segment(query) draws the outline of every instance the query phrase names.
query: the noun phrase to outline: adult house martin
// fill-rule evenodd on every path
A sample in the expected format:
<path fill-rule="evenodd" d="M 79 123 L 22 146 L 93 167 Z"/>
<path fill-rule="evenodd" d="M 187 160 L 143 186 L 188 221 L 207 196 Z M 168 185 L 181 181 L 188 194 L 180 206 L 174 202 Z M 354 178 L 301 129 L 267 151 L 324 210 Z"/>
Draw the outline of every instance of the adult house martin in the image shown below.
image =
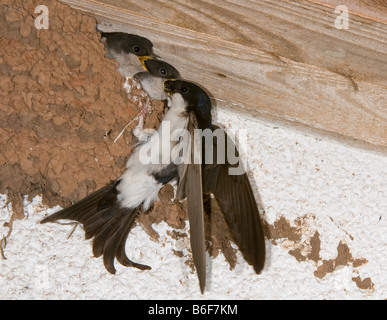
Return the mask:
<path fill-rule="evenodd" d="M 176 161 L 163 161 L 163 152 L 157 139 L 150 139 L 140 142 L 129 158 L 126 165 L 126 170 L 121 177 L 76 203 L 43 219 L 40 223 L 54 222 L 61 219 L 68 219 L 77 221 L 82 224 L 86 234 L 86 239 L 93 238 L 93 254 L 97 257 L 103 256 L 103 261 L 106 268 L 110 273 L 115 273 L 114 261 L 115 257 L 122 265 L 135 267 L 141 269 L 151 269 L 147 266 L 130 261 L 125 252 L 125 244 L 131 227 L 137 214 L 150 210 L 158 196 L 160 189 L 165 185 L 178 177 Z M 181 105 L 177 104 L 170 107 L 154 137 L 171 135 L 173 130 L 183 129 L 186 125 L 185 109 L 179 109 Z M 143 150 L 152 150 L 157 161 L 145 163 L 143 156 Z M 175 152 L 172 156 L 172 147 L 165 152 L 170 154 L 170 158 L 178 156 Z M 174 147 L 179 144 L 179 141 L 171 141 L 170 146 Z"/>
<path fill-rule="evenodd" d="M 258 275 L 263 268 L 265 259 L 265 248 L 264 235 L 257 205 L 249 180 L 240 160 L 231 164 L 228 158 L 229 152 L 239 158 L 238 152 L 235 145 L 226 133 L 218 127 L 212 124 L 211 113 L 211 103 L 207 94 L 198 86 L 192 83 L 178 80 L 179 81 L 165 81 L 164 86 L 171 99 L 171 107 L 177 110 L 185 110 L 182 119 L 186 123 L 185 127 L 189 132 L 191 137 L 195 136 L 195 131 L 201 128 L 202 136 L 198 138 L 202 143 L 191 144 L 189 157 L 191 161 L 186 161 L 179 169 L 178 195 L 180 200 L 186 198 L 190 225 L 190 238 L 193 257 L 199 280 L 200 288 L 203 293 L 205 287 L 206 271 L 203 195 L 213 194 L 223 214 L 234 239 L 247 262 L 252 266 Z M 235 172 L 231 173 L 238 166 L 240 167 Z M 208 152 L 211 159 L 206 159 Z M 193 161 L 198 158 L 202 161 Z M 207 135 L 210 139 L 204 139 Z M 222 135 L 224 139 L 219 139 Z"/>
<path fill-rule="evenodd" d="M 179 199 L 187 199 L 188 214 L 190 225 L 190 238 L 194 261 L 198 276 L 201 292 L 205 290 L 206 272 L 203 195 L 212 193 L 217 201 L 231 231 L 235 242 L 239 247 L 247 262 L 252 265 L 258 274 L 263 269 L 265 254 L 264 236 L 257 206 L 246 172 L 234 175 L 229 172 L 235 166 L 226 159 L 222 162 L 218 160 L 223 156 L 218 151 L 224 147 L 233 149 L 237 155 L 236 147 L 226 134 L 225 146 L 212 136 L 207 142 L 202 133 L 198 135 L 194 132 L 199 129 L 213 132 L 219 128 L 212 124 L 211 113 L 211 103 L 207 94 L 198 86 L 192 83 L 180 80 L 166 80 L 163 87 L 170 99 L 170 107 L 156 133 L 149 139 L 140 143 L 128 159 L 126 166 L 126 170 L 120 178 L 76 203 L 45 218 L 40 223 L 53 222 L 63 218 L 77 221 L 83 225 L 87 239 L 93 238 L 93 252 L 96 257 L 102 256 L 105 267 L 111 273 L 115 273 L 114 261 L 115 257 L 122 265 L 135 267 L 143 270 L 151 267 L 131 261 L 126 255 L 125 246 L 129 231 L 134 222 L 135 216 L 151 209 L 158 196 L 160 188 L 176 179 L 178 187 L 177 192 Z M 214 156 L 214 162 L 206 162 L 206 149 L 211 149 Z M 189 139 L 182 137 L 176 139 L 176 132 L 188 132 Z M 152 155 L 152 161 L 149 161 L 149 151 Z M 167 141 L 168 149 L 164 145 L 166 136 Z"/>

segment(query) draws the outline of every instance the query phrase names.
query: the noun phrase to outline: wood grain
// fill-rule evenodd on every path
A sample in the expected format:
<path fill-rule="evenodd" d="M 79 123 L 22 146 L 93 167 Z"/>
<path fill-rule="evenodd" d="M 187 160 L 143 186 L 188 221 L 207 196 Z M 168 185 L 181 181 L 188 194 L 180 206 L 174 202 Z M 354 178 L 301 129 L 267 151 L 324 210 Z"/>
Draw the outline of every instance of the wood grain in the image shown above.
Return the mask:
<path fill-rule="evenodd" d="M 120 30 L 144 35 L 154 42 L 157 54 L 178 68 L 184 78 L 200 83 L 208 89 L 218 105 L 225 106 L 261 117 L 309 128 L 361 144 L 366 143 L 380 151 L 387 152 L 387 24 L 351 14 L 349 30 L 337 30 L 334 26 L 336 15 L 329 5 L 317 3 L 322 1 L 227 0 L 223 2 L 212 0 L 182 1 L 144 0 L 140 2 L 133 0 L 80 0 L 64 0 L 75 7 L 92 14 L 105 24 L 105 31 Z M 384 1 L 378 1 L 381 8 L 385 7 Z"/>
<path fill-rule="evenodd" d="M 342 1 L 341 3 L 336 0 L 307 0 L 321 5 L 325 5 L 334 9 L 337 5 L 342 4 L 347 6 L 350 13 L 356 15 L 368 18 L 369 19 L 382 22 L 387 23 L 387 0 L 360 0 Z"/>

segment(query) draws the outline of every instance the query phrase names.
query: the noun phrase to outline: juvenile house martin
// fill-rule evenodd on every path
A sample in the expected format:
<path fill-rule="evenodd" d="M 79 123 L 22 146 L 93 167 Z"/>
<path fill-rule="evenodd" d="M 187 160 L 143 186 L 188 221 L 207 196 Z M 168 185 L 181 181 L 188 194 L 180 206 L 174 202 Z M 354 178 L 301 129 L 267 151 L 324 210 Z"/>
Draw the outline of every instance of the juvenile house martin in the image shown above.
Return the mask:
<path fill-rule="evenodd" d="M 101 32 L 101 41 L 104 43 L 107 50 L 107 56 L 113 59 L 119 63 L 118 71 L 126 78 L 133 78 L 135 74 L 144 71 L 144 69 L 139 57 L 148 57 L 157 58 L 153 51 L 153 45 L 151 41 L 146 38 L 137 35 L 120 32 Z"/>
<path fill-rule="evenodd" d="M 139 57 L 140 60 L 143 66 L 146 71 L 138 73 L 133 78 L 140 83 L 143 90 L 147 93 L 148 97 L 144 106 L 142 114 L 139 117 L 138 125 L 132 131 L 135 136 L 140 140 L 146 139 L 149 135 L 144 128 L 144 121 L 146 112 L 151 104 L 149 99 L 156 100 L 163 100 L 165 101 L 169 98 L 164 89 L 164 81 L 167 79 L 180 79 L 180 75 L 177 69 L 171 65 L 163 61 L 151 58 L 152 57 Z"/>
<path fill-rule="evenodd" d="M 149 57 L 140 57 L 140 60 L 143 66 L 146 71 L 141 72 L 136 74 L 134 78 L 141 83 L 142 88 L 148 93 L 149 97 L 153 100 L 167 100 L 168 96 L 164 89 L 164 81 L 168 79 L 181 79 L 180 74 L 177 69 L 168 63 L 160 60 L 153 59 Z"/>
<path fill-rule="evenodd" d="M 141 74 L 147 71 L 143 59 L 152 59 L 157 57 L 153 51 L 153 43 L 146 38 L 137 35 L 120 32 L 101 32 L 101 41 L 104 43 L 107 50 L 107 57 L 113 59 L 119 63 L 118 71 L 125 77 L 131 79 L 131 84 L 127 83 L 130 88 L 137 87 L 137 80 L 132 78 L 137 74 Z M 150 105 L 150 97 L 148 92 L 145 104 L 142 105 L 142 112 L 138 119 L 138 126 L 133 130 L 133 134 L 139 139 L 144 139 L 141 137 L 148 135 L 144 133 L 144 120 L 148 109 Z M 150 78 L 142 76 L 145 82 L 144 83 L 151 94 L 155 89 Z M 163 91 L 162 87 L 158 91 Z"/>

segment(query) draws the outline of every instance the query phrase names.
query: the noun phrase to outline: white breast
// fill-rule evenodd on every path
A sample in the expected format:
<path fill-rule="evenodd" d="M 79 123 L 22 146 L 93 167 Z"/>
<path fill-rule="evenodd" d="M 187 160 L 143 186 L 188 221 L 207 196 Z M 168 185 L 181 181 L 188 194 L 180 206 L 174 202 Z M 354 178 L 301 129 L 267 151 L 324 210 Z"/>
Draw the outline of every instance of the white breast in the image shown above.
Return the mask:
<path fill-rule="evenodd" d="M 158 199 L 158 194 L 163 185 L 155 180 L 152 173 L 159 172 L 162 168 L 167 166 L 170 163 L 163 163 L 162 154 L 165 150 L 159 142 L 162 136 L 167 133 L 169 137 L 173 136 L 174 131 L 180 129 L 186 129 L 188 119 L 184 112 L 186 107 L 185 103 L 181 96 L 175 94 L 172 99 L 171 107 L 165 116 L 157 132 L 159 141 L 158 143 L 155 135 L 148 141 L 137 147 L 128 160 L 126 165 L 127 169 L 122 176 L 120 184 L 117 187 L 119 193 L 118 198 L 122 206 L 130 208 L 137 207 L 143 204 L 145 212 L 151 207 L 154 201 Z M 157 158 L 159 159 L 158 163 L 144 163 L 140 153 L 145 150 L 152 150 Z M 171 152 L 175 147 L 178 142 L 170 141 L 170 148 L 167 152 Z M 166 129 L 170 132 L 165 132 Z"/>
<path fill-rule="evenodd" d="M 131 54 L 125 53 L 124 52 L 118 53 L 114 50 L 110 50 L 108 56 L 110 57 L 119 63 L 119 67 L 118 70 L 124 77 L 129 78 L 133 78 L 134 75 L 139 72 L 144 71 L 143 67 L 139 59 L 135 54 Z"/>

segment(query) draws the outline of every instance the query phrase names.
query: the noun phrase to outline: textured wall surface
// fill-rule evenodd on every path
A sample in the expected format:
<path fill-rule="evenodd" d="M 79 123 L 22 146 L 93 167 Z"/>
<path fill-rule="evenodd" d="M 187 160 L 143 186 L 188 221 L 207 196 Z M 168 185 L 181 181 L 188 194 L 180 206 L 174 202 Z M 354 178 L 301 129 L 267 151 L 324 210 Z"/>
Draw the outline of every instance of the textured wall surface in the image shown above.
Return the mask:
<path fill-rule="evenodd" d="M 387 157 L 345 146 L 331 140 L 318 138 L 228 112 L 219 110 L 215 114 L 218 123 L 230 130 L 247 129 L 248 145 L 243 151 L 247 154 L 251 180 L 266 223 L 267 241 L 267 259 L 265 269 L 261 275 L 256 275 L 238 252 L 238 264 L 232 271 L 222 255 L 208 261 L 207 291 L 201 296 L 196 275 L 188 265 L 191 257 L 188 238 L 175 240 L 169 227 L 164 223 L 154 226 L 160 237 L 158 242 L 152 241 L 141 226 L 137 226 L 130 235 L 127 244 L 128 255 L 135 261 L 153 266 L 151 271 L 141 271 L 116 265 L 118 271 L 116 275 L 109 275 L 103 266 L 102 259 L 92 258 L 90 241 L 85 241 L 83 231 L 79 226 L 69 239 L 73 226 L 58 224 L 38 225 L 39 220 L 58 208 L 47 209 L 40 205 L 39 198 L 25 200 L 27 219 L 14 222 L 12 232 L 0 259 L 0 299 L 153 299 L 345 299 L 387 299 L 386 259 Z M 3 224 L 11 219 L 11 207 L 6 205 L 6 196 L 0 198 L 0 238 L 9 232 Z M 184 251 L 182 257 L 173 254 L 173 250 Z"/>

